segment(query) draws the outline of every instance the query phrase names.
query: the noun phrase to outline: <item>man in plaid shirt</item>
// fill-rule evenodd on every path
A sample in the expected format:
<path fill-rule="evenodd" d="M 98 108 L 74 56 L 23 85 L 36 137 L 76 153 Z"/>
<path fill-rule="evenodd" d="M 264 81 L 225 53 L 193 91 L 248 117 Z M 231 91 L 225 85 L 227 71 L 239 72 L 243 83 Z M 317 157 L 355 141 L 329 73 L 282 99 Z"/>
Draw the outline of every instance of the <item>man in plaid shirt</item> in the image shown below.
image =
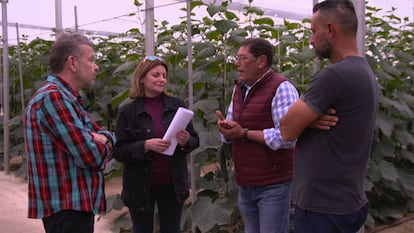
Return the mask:
<path fill-rule="evenodd" d="M 57 39 L 52 48 L 50 56 L 51 73 L 44 84 L 35 94 L 29 102 L 24 119 L 25 136 L 28 155 L 28 176 L 29 218 L 42 218 L 44 227 L 47 233 L 51 232 L 55 233 L 60 232 L 92 233 L 94 226 L 94 215 L 105 212 L 106 206 L 105 199 L 103 170 L 112 150 L 112 146 L 116 141 L 114 134 L 98 126 L 90 117 L 82 105 L 81 98 L 79 91 L 93 84 L 99 67 L 94 62 L 93 44 L 88 38 L 77 33 L 64 33 Z"/>

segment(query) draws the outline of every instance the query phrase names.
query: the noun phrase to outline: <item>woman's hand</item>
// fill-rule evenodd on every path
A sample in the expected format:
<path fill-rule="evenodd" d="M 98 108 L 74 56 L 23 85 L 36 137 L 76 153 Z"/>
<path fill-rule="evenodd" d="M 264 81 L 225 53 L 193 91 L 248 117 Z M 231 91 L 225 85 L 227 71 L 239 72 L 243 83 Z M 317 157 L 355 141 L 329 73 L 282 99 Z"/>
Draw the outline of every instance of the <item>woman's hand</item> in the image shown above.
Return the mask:
<path fill-rule="evenodd" d="M 152 151 L 156 152 L 157 153 L 161 153 L 167 149 L 170 145 L 170 140 L 166 140 L 159 138 L 154 138 L 150 139 L 147 139 L 145 142 L 144 148 L 145 152 Z"/>
<path fill-rule="evenodd" d="M 189 131 L 188 133 L 186 130 L 182 130 L 178 132 L 176 136 L 177 138 L 178 143 L 181 147 L 185 147 L 190 137 Z"/>

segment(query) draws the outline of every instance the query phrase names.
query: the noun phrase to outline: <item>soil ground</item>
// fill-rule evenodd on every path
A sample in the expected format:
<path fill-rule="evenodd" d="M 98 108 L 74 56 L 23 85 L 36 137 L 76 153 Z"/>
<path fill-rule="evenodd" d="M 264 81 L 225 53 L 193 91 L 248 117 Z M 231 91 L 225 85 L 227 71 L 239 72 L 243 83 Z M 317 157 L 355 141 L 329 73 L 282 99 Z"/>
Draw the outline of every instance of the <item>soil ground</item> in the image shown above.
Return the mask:
<path fill-rule="evenodd" d="M 1 232 L 8 233 L 44 233 L 44 232 L 41 220 L 37 219 L 31 219 L 27 218 L 27 181 L 14 175 L 13 173 L 6 175 L 4 171 L 0 171 L 0 220 Z M 401 219 L 387 225 L 379 226 L 374 229 L 368 229 L 364 231 L 367 233 L 414 233 L 414 213 L 408 215 Z M 108 214 L 104 216 L 96 216 L 95 227 L 95 233 L 113 233 L 112 226 L 112 220 L 122 214 L 125 210 L 119 211 L 112 211 Z M 106 195 L 108 196 L 120 193 L 122 183 L 120 178 L 116 178 L 106 182 Z"/>
<path fill-rule="evenodd" d="M 44 233 L 42 222 L 40 219 L 31 219 L 27 218 L 27 181 L 22 178 L 16 176 L 12 173 L 6 175 L 4 171 L 0 171 L 0 224 L 1 228 L 0 232 L 5 233 Z M 95 233 L 112 233 L 111 226 L 111 215 L 100 217 L 96 215 L 95 224 Z M 111 182 L 106 191 L 108 193 L 113 194 L 117 192 L 121 185 L 115 180 Z"/>

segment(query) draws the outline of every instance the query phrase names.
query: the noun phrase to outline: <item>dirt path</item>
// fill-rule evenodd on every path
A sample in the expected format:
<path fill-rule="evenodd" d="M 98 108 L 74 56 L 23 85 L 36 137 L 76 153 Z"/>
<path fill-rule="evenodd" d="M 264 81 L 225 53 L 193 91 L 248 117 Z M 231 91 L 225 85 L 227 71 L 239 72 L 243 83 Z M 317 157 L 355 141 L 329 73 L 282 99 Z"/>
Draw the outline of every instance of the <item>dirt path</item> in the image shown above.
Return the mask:
<path fill-rule="evenodd" d="M 0 171 L 0 220 L 1 232 L 14 233 L 44 233 L 44 232 L 41 220 L 37 219 L 31 219 L 27 218 L 27 184 L 26 180 L 14 176 L 14 174 L 6 175 L 4 171 Z M 386 226 L 379 226 L 374 229 L 366 230 L 366 233 L 414 233 L 414 214 L 409 214 L 409 215 Z M 110 212 L 107 216 L 102 216 L 98 221 L 98 216 L 96 217 L 95 226 L 95 233 L 112 233 L 117 231 L 112 231 L 112 220 L 126 210 Z M 121 189 L 121 177 L 110 180 L 106 184 L 106 195 L 108 196 L 119 193 Z"/>
<path fill-rule="evenodd" d="M 40 219 L 31 219 L 27 218 L 27 183 L 24 179 L 13 176 L 15 174 L 6 175 L 4 171 L 0 171 L 0 220 L 1 232 L 14 233 L 44 233 L 43 226 Z M 112 233 L 111 229 L 111 221 L 106 219 L 104 216 L 99 221 L 95 221 L 95 233 Z"/>
<path fill-rule="evenodd" d="M 367 233 L 413 233 L 414 231 L 414 213 L 412 213 L 400 219 L 386 225 L 378 226 L 374 229 L 372 229 L 365 232 Z"/>

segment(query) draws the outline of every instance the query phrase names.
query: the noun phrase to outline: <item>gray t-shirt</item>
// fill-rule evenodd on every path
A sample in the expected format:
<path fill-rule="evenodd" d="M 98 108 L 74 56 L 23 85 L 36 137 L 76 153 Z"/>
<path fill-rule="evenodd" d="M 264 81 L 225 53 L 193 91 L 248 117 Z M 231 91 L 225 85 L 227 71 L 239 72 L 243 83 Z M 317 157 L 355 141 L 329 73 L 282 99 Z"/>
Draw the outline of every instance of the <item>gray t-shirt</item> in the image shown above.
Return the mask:
<path fill-rule="evenodd" d="M 366 175 L 367 163 L 370 154 L 378 105 L 378 88 L 375 77 L 367 61 L 363 57 L 349 56 L 334 64 L 328 66 L 317 74 L 312 80 L 308 88 L 301 98 L 308 106 L 321 115 L 329 108 L 334 108 L 339 118 L 339 123 L 328 131 L 307 128 L 298 139 L 297 146 L 297 152 L 294 158 L 294 165 L 293 198 L 300 208 L 316 212 L 332 214 L 348 214 L 357 211 L 368 202 L 364 190 L 364 180 Z"/>

